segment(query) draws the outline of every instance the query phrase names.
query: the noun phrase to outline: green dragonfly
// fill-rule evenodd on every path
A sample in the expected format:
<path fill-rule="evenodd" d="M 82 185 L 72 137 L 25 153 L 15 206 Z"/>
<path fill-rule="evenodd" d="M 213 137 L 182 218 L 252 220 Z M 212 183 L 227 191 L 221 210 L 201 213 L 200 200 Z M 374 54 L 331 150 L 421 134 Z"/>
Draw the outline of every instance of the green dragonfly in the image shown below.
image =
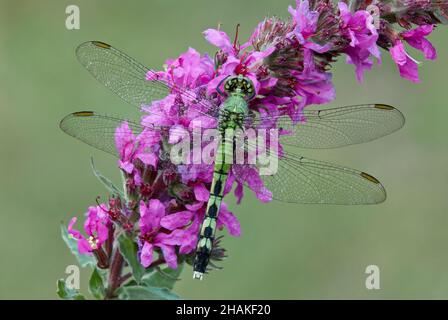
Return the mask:
<path fill-rule="evenodd" d="M 201 106 L 199 113 L 217 120 L 219 132 L 241 128 L 262 128 L 266 120 L 274 120 L 281 129 L 290 133 L 280 136 L 279 141 L 282 145 L 303 148 L 333 148 L 367 142 L 389 134 L 401 128 L 405 121 L 402 113 L 392 106 L 381 104 L 371 104 L 350 106 L 328 109 L 302 111 L 307 121 L 296 125 L 286 116 L 276 116 L 271 119 L 256 117 L 249 111 L 248 102 L 254 95 L 254 87 L 250 80 L 242 76 L 229 77 L 222 82 L 224 90 L 216 90 L 226 98 L 221 105 L 206 96 L 200 97 L 189 89 L 181 88 L 163 80 L 159 80 L 154 72 L 121 51 L 103 42 L 97 41 L 90 41 L 82 44 L 75 50 L 79 61 L 95 78 L 128 103 L 139 109 L 174 92 L 195 101 L 194 105 Z M 279 159 L 278 169 L 275 174 L 261 176 L 266 188 L 271 191 L 273 199 L 286 202 L 305 204 L 341 204 L 345 205 L 382 203 L 386 198 L 385 189 L 375 177 L 367 173 L 325 162 L 309 159 L 290 151 L 284 151 Z M 233 141 L 226 140 L 224 136 L 218 147 L 214 164 L 214 172 L 205 216 L 200 229 L 194 264 L 194 278 L 202 279 L 208 264 L 225 184 L 230 171 L 242 181 L 246 181 L 242 165 L 232 165 L 222 160 L 234 146 Z M 117 156 L 114 140 L 116 129 L 123 121 L 127 121 L 135 134 L 145 129 L 138 121 L 134 122 L 122 118 L 98 114 L 92 111 L 82 111 L 70 114 L 61 120 L 60 127 L 64 132 L 96 148 Z M 165 131 L 170 128 L 160 126 L 152 126 L 148 129 Z M 146 76 L 154 74 L 153 80 L 148 81 Z"/>

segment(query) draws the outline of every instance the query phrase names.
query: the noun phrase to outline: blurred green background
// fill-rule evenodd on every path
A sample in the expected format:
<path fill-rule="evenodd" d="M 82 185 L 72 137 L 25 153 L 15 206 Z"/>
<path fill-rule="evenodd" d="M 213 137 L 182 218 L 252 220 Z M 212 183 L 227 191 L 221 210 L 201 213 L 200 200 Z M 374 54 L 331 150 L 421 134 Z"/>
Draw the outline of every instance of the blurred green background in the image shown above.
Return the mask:
<path fill-rule="evenodd" d="M 239 238 L 226 237 L 225 244 L 230 256 L 223 264 L 225 270 L 214 272 L 202 282 L 192 281 L 190 269 L 185 270 L 175 290 L 184 298 L 238 299 L 377 298 L 448 298 L 448 213 L 447 209 L 448 171 L 446 77 L 448 70 L 448 28 L 440 27 L 430 39 L 438 49 L 439 60 L 421 65 L 422 84 L 413 84 L 401 79 L 388 54 L 384 54 L 383 64 L 367 74 L 363 86 L 356 83 L 353 68 L 341 61 L 333 68 L 338 97 L 332 106 L 361 103 L 382 102 L 397 106 L 408 117 L 405 127 L 395 134 L 368 144 L 321 152 L 303 151 L 304 155 L 332 161 L 372 173 L 385 184 L 389 197 L 385 203 L 377 206 L 302 206 L 277 203 L 261 204 L 249 195 L 241 206 L 231 205 L 242 223 L 243 235 Z M 114 159 L 63 134 L 58 127 L 59 120 L 69 112 L 87 109 L 126 115 L 127 105 L 93 79 L 75 59 L 74 48 L 85 40 L 102 40 L 122 49 L 148 66 L 159 68 L 167 58 L 175 57 L 190 46 L 202 51 L 214 52 L 201 35 L 202 30 L 220 23 L 232 35 L 236 24 L 241 22 L 243 38 L 248 36 L 257 23 L 266 15 L 288 16 L 287 9 L 292 0 L 214 1 L 159 0 L 155 1 L 14 1 L 0 0 L 0 298 L 56 299 L 55 280 L 65 276 L 65 266 L 76 263 L 60 237 L 59 223 L 75 215 L 81 216 L 98 195 L 107 196 L 90 171 L 89 156 L 94 155 L 99 169 L 118 182 L 119 176 Z M 71 4 L 79 5 L 81 12 L 81 29 L 70 31 L 65 28 L 65 7 Z M 365 268 L 373 263 L 381 269 L 381 290 L 365 289 Z M 84 271 L 82 281 L 85 292 L 88 275 Z"/>

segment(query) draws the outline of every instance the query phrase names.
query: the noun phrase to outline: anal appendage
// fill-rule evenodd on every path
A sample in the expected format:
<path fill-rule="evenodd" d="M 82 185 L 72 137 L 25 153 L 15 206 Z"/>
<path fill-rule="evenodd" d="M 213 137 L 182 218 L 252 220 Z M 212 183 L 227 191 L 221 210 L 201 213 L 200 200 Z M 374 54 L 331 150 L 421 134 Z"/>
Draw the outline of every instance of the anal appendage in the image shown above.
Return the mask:
<path fill-rule="evenodd" d="M 197 279 L 202 280 L 203 278 L 203 273 L 196 271 L 194 271 L 193 274 L 193 279 Z"/>

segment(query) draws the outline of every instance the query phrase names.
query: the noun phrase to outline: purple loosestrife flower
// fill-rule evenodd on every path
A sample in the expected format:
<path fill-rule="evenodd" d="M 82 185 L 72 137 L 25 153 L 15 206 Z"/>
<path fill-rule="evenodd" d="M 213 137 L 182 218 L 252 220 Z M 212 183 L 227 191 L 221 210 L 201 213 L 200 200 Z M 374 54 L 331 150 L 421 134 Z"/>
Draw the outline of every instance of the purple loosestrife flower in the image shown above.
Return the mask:
<path fill-rule="evenodd" d="M 213 60 L 207 55 L 203 56 L 193 48 L 189 48 L 188 51 L 180 55 L 178 59 L 172 60 L 170 59 L 166 61 L 166 71 L 157 73 L 160 77 L 160 78 L 175 84 L 183 88 L 195 88 L 209 82 L 214 76 L 214 67 Z M 151 76 L 148 76 L 147 80 L 151 80 Z"/>
<path fill-rule="evenodd" d="M 115 143 L 120 156 L 119 167 L 128 174 L 133 174 L 135 184 L 140 186 L 142 179 L 139 172 L 135 167 L 134 162 L 138 159 L 144 164 L 156 168 L 158 159 L 155 151 L 161 138 L 159 132 L 147 129 L 136 137 L 134 135 L 127 122 L 124 122 L 121 126 L 116 129 L 115 136 Z"/>
<path fill-rule="evenodd" d="M 200 225 L 205 215 L 205 209 L 204 202 L 197 202 L 186 206 L 186 211 L 167 216 L 168 221 L 181 221 L 184 219 L 189 221 L 189 225 L 185 228 L 178 228 L 172 232 L 172 238 L 180 243 L 179 252 L 181 254 L 186 254 L 191 253 L 196 249 L 197 237 Z M 218 229 L 222 229 L 226 227 L 230 235 L 235 236 L 241 236 L 241 231 L 240 224 L 234 214 L 228 210 L 227 205 L 223 202 L 221 206 L 221 211 L 219 216 L 217 225 Z"/>
<path fill-rule="evenodd" d="M 142 121 L 142 125 L 147 126 L 171 126 L 170 135 L 170 143 L 176 143 L 180 140 L 178 135 L 181 129 L 192 130 L 194 124 L 200 124 L 202 128 L 211 128 L 215 127 L 217 123 L 210 118 L 202 115 L 206 111 L 204 106 L 197 103 L 193 103 L 191 97 L 182 96 L 174 92 L 165 98 L 142 108 L 142 111 L 149 114 L 143 116 Z M 202 56 L 195 50 L 190 48 L 186 53 L 181 54 L 179 58 L 166 61 L 166 70 L 157 73 L 158 78 L 183 88 L 195 89 L 207 84 L 212 80 L 215 74 L 213 60 L 206 55 Z M 152 79 L 152 73 L 147 78 L 150 82 Z M 185 108 L 185 106 L 190 106 L 190 108 Z"/>
<path fill-rule="evenodd" d="M 407 42 L 411 46 L 419 50 L 424 53 L 424 57 L 430 60 L 434 60 L 438 57 L 435 49 L 431 43 L 425 38 L 431 34 L 434 28 L 434 25 L 423 25 L 411 30 L 400 33 L 401 38 Z"/>
<path fill-rule="evenodd" d="M 179 254 L 189 254 L 195 250 L 200 225 L 205 213 L 205 209 L 204 205 L 208 199 L 208 191 L 201 187 L 200 191 L 196 188 L 196 197 L 202 200 L 194 204 L 186 205 L 185 210 L 173 213 L 169 213 L 165 205 L 156 199 L 151 199 L 147 206 L 144 202 L 140 202 L 140 218 L 139 222 L 140 228 L 140 256 L 141 262 L 144 267 L 149 267 L 154 261 L 154 251 L 156 247 L 161 249 L 163 256 L 169 267 L 175 269 L 177 265 L 176 247 L 179 247 Z M 221 212 L 218 218 L 218 228 L 222 229 L 225 225 L 228 229 L 230 234 L 237 237 L 241 234 L 240 225 L 236 218 L 227 208 L 226 204 L 223 202 Z"/>
<path fill-rule="evenodd" d="M 264 59 L 270 55 L 275 49 L 273 46 L 262 51 L 243 51 L 249 46 L 249 42 L 239 48 L 231 44 L 230 40 L 226 33 L 213 29 L 209 29 L 203 32 L 206 40 L 220 49 L 225 57 L 225 61 L 222 65 L 218 67 L 217 72 L 218 76 L 208 83 L 207 88 L 207 93 L 210 94 L 217 91 L 215 90 L 224 78 L 233 75 L 238 75 L 240 74 L 251 79 L 254 84 L 256 92 L 257 93 L 266 88 L 271 86 L 276 83 L 270 82 L 262 81 L 258 73 L 262 64 Z"/>
<path fill-rule="evenodd" d="M 295 26 L 293 31 L 287 37 L 295 37 L 301 45 L 305 48 L 310 49 L 318 53 L 324 53 L 328 51 L 332 48 L 332 43 L 320 44 L 316 43 L 312 40 L 317 31 L 318 22 L 319 16 L 319 12 L 310 10 L 309 4 L 309 0 L 296 0 L 296 9 L 290 6 L 288 9 L 293 18 L 293 22 Z"/>
<path fill-rule="evenodd" d="M 393 59 L 397 65 L 401 76 L 413 82 L 420 82 L 418 74 L 418 62 L 407 53 L 404 46 L 403 41 L 405 41 L 411 46 L 423 52 L 425 59 L 430 60 L 436 59 L 437 55 L 435 48 L 432 45 L 425 37 L 431 33 L 433 29 L 433 25 L 423 25 L 411 30 L 400 33 L 393 46 L 389 50 Z"/>
<path fill-rule="evenodd" d="M 373 18 L 370 13 L 364 10 L 359 10 L 353 13 L 349 10 L 347 4 L 340 1 L 338 5 L 340 13 L 340 24 L 341 34 L 351 41 L 344 51 L 347 55 L 347 63 L 356 65 L 356 75 L 359 82 L 363 82 L 363 73 L 365 69 L 370 70 L 373 64 L 371 56 L 376 57 L 380 62 L 380 51 L 376 44 L 378 38 L 378 34 L 374 24 Z"/>
<path fill-rule="evenodd" d="M 304 60 L 303 62 L 304 66 L 302 72 L 299 72 L 294 70 L 290 72 L 294 77 L 294 81 L 291 83 L 297 96 L 291 98 L 292 104 L 297 106 L 290 115 L 291 119 L 294 121 L 304 120 L 301 116 L 301 112 L 306 106 L 316 104 L 322 104 L 327 103 L 335 99 L 335 90 L 331 81 L 332 75 L 326 72 L 321 72 L 316 69 L 312 55 L 312 51 L 308 49 L 304 49 Z"/>
<path fill-rule="evenodd" d="M 102 208 L 102 205 L 94 207 L 89 207 L 86 215 L 87 217 L 84 223 L 84 229 L 88 237 L 83 236 L 80 231 L 73 229 L 73 227 L 77 221 L 76 217 L 72 218 L 68 226 L 68 232 L 72 237 L 78 241 L 78 250 L 80 254 L 89 254 L 95 250 L 99 249 L 108 238 L 109 228 L 111 223 L 107 214 Z"/>
<path fill-rule="evenodd" d="M 140 217 L 139 223 L 140 227 L 140 235 L 141 247 L 142 245 L 140 256 L 141 262 L 144 267 L 149 267 L 153 261 L 153 252 L 155 247 L 161 248 L 165 260 L 169 267 L 174 269 L 177 268 L 177 258 L 174 246 L 183 244 L 171 237 L 170 230 L 185 226 L 188 222 L 190 218 L 185 219 L 184 215 L 178 213 L 176 216 L 177 219 L 166 219 L 166 207 L 157 199 L 151 199 L 147 206 L 142 200 L 139 207 Z"/>

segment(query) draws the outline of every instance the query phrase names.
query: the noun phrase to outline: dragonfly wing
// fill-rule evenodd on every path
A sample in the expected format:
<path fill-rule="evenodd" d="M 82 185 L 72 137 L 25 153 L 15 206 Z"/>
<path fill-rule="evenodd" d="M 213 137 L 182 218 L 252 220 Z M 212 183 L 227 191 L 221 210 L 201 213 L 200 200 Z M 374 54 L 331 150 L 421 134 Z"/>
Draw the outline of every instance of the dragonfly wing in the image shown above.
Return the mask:
<path fill-rule="evenodd" d="M 117 49 L 105 43 L 97 41 L 88 41 L 78 46 L 76 50 L 76 55 L 80 63 L 101 83 L 127 102 L 139 108 L 143 105 L 149 105 L 152 101 L 162 99 L 170 93 L 170 87 L 162 81 L 150 81 L 146 80 L 146 75 L 152 71 L 124 53 Z"/>
<path fill-rule="evenodd" d="M 405 120 L 403 114 L 395 108 L 387 105 L 377 104 L 361 105 L 319 110 L 306 110 L 302 113 L 305 119 L 304 123 L 293 124 L 288 116 L 282 116 L 277 119 L 273 118 L 268 120 L 276 120 L 278 127 L 289 132 L 289 134 L 279 137 L 280 144 L 295 146 L 302 148 L 334 148 L 367 142 L 389 134 L 401 128 L 404 124 Z M 254 125 L 257 127 L 263 127 L 264 119 L 257 119 Z"/>
<path fill-rule="evenodd" d="M 184 98 L 189 101 L 195 101 L 191 106 L 197 112 L 205 116 L 215 118 L 219 109 L 216 103 L 204 96 L 204 94 L 198 95 L 192 91 L 187 89 L 178 87 L 171 83 L 160 80 L 157 74 L 123 52 L 106 43 L 98 41 L 89 41 L 79 45 L 76 51 L 76 55 L 81 64 L 100 82 L 125 101 L 138 108 L 149 105 L 154 101 L 162 99 L 172 92 L 178 93 Z"/>
<path fill-rule="evenodd" d="M 273 199 L 285 202 L 305 204 L 337 204 L 344 205 L 367 204 L 375 204 L 383 202 L 386 198 L 386 193 L 384 188 L 380 182 L 372 176 L 364 172 L 321 161 L 311 159 L 284 152 L 284 156 L 278 159 L 278 170 L 273 175 L 261 175 L 265 187 L 272 192 Z M 241 181 L 247 181 L 244 176 L 245 172 L 239 164 L 234 167 L 234 172 L 237 178 Z"/>
<path fill-rule="evenodd" d="M 115 143 L 115 136 L 120 133 L 117 128 L 126 120 L 134 135 L 136 135 L 143 131 L 143 127 L 137 123 L 119 118 L 104 115 L 100 115 L 91 111 L 82 111 L 70 114 L 63 118 L 60 123 L 60 128 L 69 135 L 89 145 L 118 157 L 118 154 Z"/>

